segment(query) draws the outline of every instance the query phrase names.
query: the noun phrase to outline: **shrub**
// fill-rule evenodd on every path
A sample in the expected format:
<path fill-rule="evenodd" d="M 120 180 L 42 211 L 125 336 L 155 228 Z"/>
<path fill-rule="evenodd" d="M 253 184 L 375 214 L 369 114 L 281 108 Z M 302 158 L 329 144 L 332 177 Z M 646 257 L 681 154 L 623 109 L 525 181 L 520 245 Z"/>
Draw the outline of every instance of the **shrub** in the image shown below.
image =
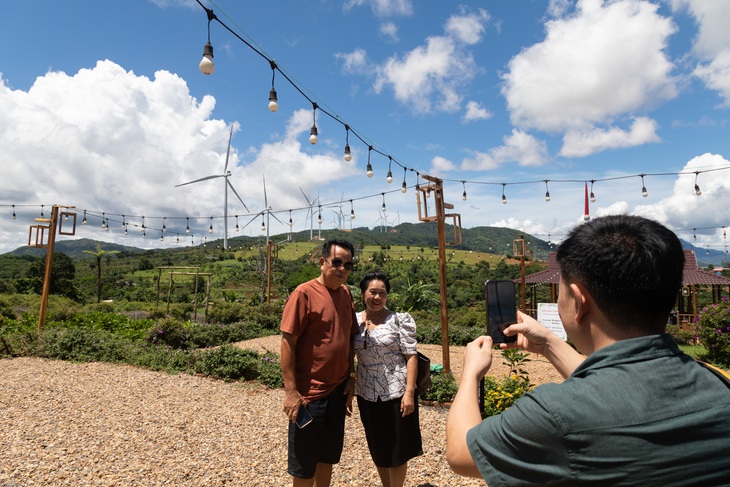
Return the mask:
<path fill-rule="evenodd" d="M 212 350 L 208 350 L 198 353 L 194 366 L 195 372 L 224 380 L 237 380 L 239 379 L 250 380 L 256 379 L 259 375 L 259 355 L 256 351 L 250 350 L 243 350 L 230 346 L 223 346 Z"/>
<path fill-rule="evenodd" d="M 64 329 L 60 328 L 48 328 L 39 334 L 34 353 L 42 357 L 79 362 L 94 362 L 98 361 L 109 362 L 116 362 L 123 361 L 127 358 L 129 341 L 102 330 L 79 328 Z"/>
<path fill-rule="evenodd" d="M 432 381 L 431 388 L 420 396 L 423 400 L 434 401 L 441 403 L 454 401 L 453 400 L 458 390 L 458 385 L 453 375 L 449 373 L 443 374 L 432 374 Z"/>
<path fill-rule="evenodd" d="M 721 302 L 713 304 L 702 309 L 697 318 L 695 328 L 699 339 L 701 343 L 707 350 L 706 360 L 715 364 L 725 367 L 730 366 L 730 303 L 727 297 L 723 297 Z"/>
<path fill-rule="evenodd" d="M 186 350 L 189 346 L 187 332 L 182 321 L 172 318 L 168 318 L 158 322 L 147 331 L 145 338 L 146 342 L 153 345 L 164 345 L 176 349 Z"/>
<path fill-rule="evenodd" d="M 270 388 L 281 388 L 284 386 L 280 363 L 276 354 L 269 351 L 259 357 L 259 374 L 258 381 Z"/>
<path fill-rule="evenodd" d="M 522 364 L 529 361 L 528 354 L 518 349 L 507 349 L 502 352 L 503 363 L 510 368 L 508 375 L 499 380 L 491 376 L 484 377 L 484 417 L 495 415 L 504 411 L 514 404 L 516 400 L 534 387 L 530 381 L 528 372 L 522 368 Z"/>
<path fill-rule="evenodd" d="M 683 330 L 677 325 L 668 325 L 666 330 L 673 338 L 677 344 L 682 345 L 690 345 L 694 343 L 696 338 L 695 331 L 691 330 Z"/>

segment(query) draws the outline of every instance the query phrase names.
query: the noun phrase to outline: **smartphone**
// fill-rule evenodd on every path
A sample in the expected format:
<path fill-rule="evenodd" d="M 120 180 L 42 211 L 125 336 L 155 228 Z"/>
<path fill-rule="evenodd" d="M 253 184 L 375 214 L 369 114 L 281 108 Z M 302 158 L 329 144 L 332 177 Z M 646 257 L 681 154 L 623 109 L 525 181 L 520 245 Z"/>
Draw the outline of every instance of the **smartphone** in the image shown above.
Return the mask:
<path fill-rule="evenodd" d="M 296 419 L 296 424 L 299 428 L 303 428 L 310 424 L 313 420 L 313 418 L 306 408 L 303 404 L 299 409 Z"/>
<path fill-rule="evenodd" d="M 489 280 L 485 282 L 485 293 L 487 317 L 487 324 L 488 334 L 492 339 L 494 343 L 515 343 L 517 337 L 504 335 L 503 330 L 510 325 L 517 322 L 515 290 L 515 285 L 513 281 L 509 280 Z"/>

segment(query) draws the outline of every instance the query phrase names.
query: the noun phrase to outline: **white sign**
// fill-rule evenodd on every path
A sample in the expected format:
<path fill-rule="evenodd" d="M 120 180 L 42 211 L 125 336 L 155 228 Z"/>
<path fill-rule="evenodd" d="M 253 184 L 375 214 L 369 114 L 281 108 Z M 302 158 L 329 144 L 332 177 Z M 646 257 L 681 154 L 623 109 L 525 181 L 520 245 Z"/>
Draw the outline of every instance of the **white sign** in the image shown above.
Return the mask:
<path fill-rule="evenodd" d="M 557 336 L 564 340 L 568 339 L 558 312 L 558 305 L 555 303 L 538 303 L 537 320 Z"/>

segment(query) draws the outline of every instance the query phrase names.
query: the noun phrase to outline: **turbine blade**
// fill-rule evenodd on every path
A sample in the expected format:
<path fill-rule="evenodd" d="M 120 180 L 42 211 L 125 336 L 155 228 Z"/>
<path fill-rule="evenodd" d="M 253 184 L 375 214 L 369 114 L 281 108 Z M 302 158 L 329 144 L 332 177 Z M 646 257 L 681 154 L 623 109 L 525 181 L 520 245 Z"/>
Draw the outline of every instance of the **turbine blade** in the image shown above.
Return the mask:
<path fill-rule="evenodd" d="M 269 210 L 267 210 L 269 215 L 271 216 L 276 220 L 283 225 L 285 224 L 273 213 Z"/>
<path fill-rule="evenodd" d="M 233 126 L 233 124 L 231 124 L 231 128 L 229 138 L 227 152 L 226 157 L 224 170 L 224 174 L 226 174 L 227 169 L 229 161 L 229 157 L 231 145 Z"/>
<path fill-rule="evenodd" d="M 226 181 L 228 185 L 233 192 L 242 204 L 248 213 L 249 212 L 250 212 L 246 205 L 235 189 L 230 181 L 226 177 Z"/>
<path fill-rule="evenodd" d="M 205 177 L 191 181 L 184 183 L 179 184 L 174 187 L 178 187 L 194 183 L 212 179 L 223 177 L 225 177 L 225 174 L 221 175 L 214 175 Z"/>
<path fill-rule="evenodd" d="M 313 203 L 314 202 L 310 202 L 309 198 L 306 195 L 301 188 L 302 187 L 299 187 L 300 191 L 304 197 L 308 204 L 308 205 L 312 205 Z"/>

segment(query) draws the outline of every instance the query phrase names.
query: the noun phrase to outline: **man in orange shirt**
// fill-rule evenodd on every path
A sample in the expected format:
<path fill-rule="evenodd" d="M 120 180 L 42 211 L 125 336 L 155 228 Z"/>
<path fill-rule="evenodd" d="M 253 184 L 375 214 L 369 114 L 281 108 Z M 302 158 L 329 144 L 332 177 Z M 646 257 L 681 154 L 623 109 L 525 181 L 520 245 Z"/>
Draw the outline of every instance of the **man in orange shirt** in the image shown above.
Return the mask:
<path fill-rule="evenodd" d="M 280 328 L 282 332 L 281 365 L 285 388 L 284 411 L 290 421 L 288 435 L 288 472 L 292 477 L 294 486 L 310 486 L 325 487 L 330 485 L 332 465 L 339 462 L 343 446 L 345 417 L 351 415 L 354 379 L 354 359 L 350 338 L 359 331 L 352 296 L 345 283 L 353 267 L 354 247 L 349 241 L 331 240 L 324 243 L 320 260 L 321 276 L 297 286 L 288 298 L 283 313 Z M 309 414 L 312 419 L 308 424 L 300 420 Z"/>

